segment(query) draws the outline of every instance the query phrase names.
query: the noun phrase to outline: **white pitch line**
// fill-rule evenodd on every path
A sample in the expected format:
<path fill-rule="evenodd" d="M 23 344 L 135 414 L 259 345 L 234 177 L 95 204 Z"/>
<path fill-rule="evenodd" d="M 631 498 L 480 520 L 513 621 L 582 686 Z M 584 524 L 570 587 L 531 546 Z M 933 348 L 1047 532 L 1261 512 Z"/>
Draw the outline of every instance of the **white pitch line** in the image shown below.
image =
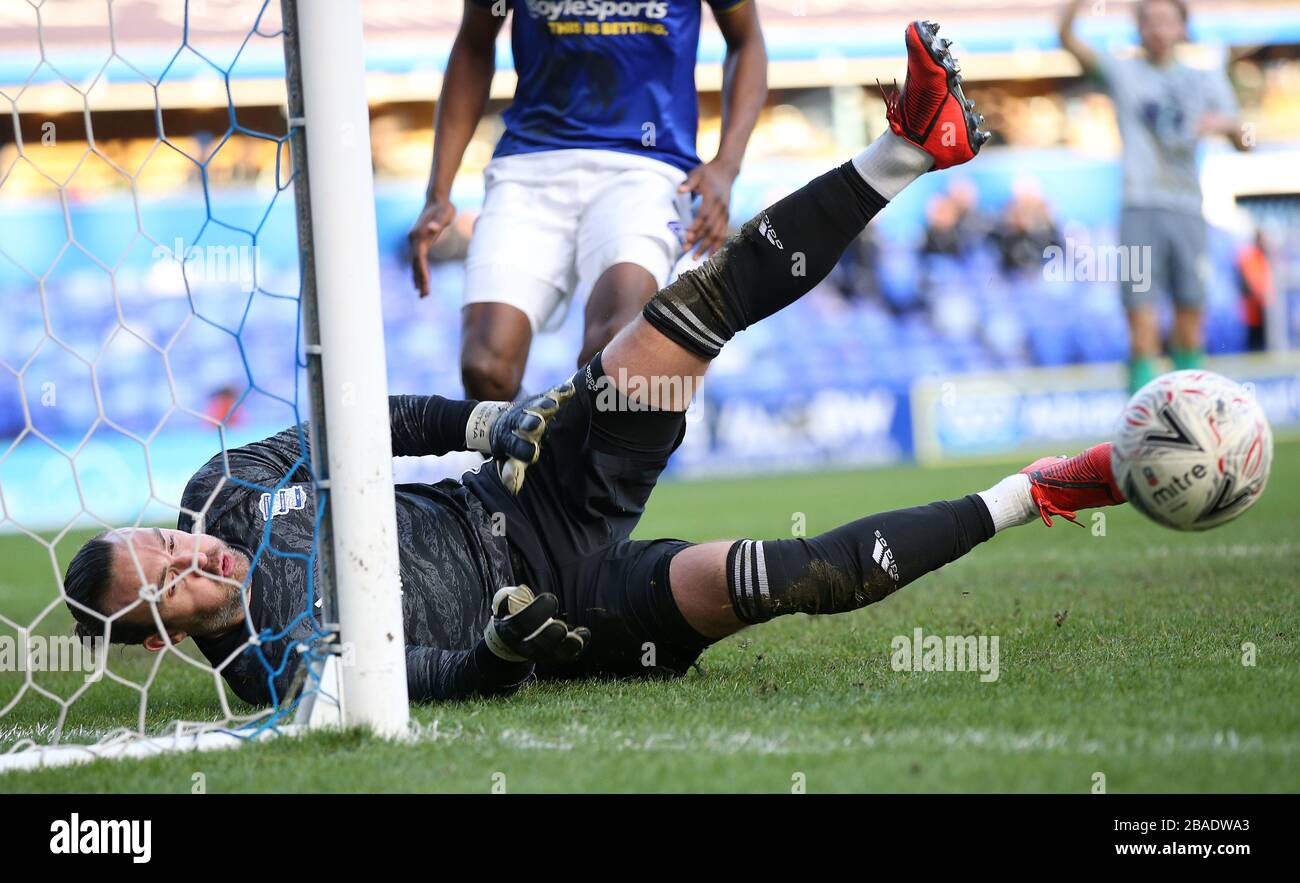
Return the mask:
<path fill-rule="evenodd" d="M 1195 733 L 1157 732 L 1125 737 L 1085 737 L 1049 730 L 1020 731 L 976 728 L 953 730 L 918 728 L 864 731 L 856 736 L 833 738 L 783 733 L 767 734 L 744 730 L 712 730 L 645 734 L 620 731 L 597 733 L 565 727 L 555 731 L 539 732 L 515 728 L 497 732 L 459 733 L 454 739 L 501 742 L 510 748 L 541 751 L 608 750 L 644 753 L 701 752 L 719 755 L 758 754 L 762 755 L 823 754 L 894 748 L 955 748 L 1014 753 L 1076 753 L 1094 755 L 1192 753 L 1196 754 L 1289 756 L 1300 755 L 1300 740 L 1241 735 L 1232 730 Z"/>

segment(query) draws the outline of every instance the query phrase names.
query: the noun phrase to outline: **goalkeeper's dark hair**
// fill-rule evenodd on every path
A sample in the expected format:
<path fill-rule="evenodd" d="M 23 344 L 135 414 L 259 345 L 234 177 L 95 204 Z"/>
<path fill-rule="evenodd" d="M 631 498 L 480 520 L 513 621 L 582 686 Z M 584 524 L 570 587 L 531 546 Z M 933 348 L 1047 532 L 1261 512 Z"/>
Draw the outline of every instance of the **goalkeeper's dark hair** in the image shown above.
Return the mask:
<path fill-rule="evenodd" d="M 75 633 L 79 639 L 103 639 L 107 628 L 105 604 L 111 582 L 115 545 L 109 538 L 110 531 L 104 531 L 94 537 L 81 547 L 69 563 L 64 578 L 65 602 L 76 622 Z M 111 643 L 139 644 L 152 635 L 157 634 L 157 628 L 152 624 L 144 625 L 128 624 L 119 619 L 112 622 Z"/>

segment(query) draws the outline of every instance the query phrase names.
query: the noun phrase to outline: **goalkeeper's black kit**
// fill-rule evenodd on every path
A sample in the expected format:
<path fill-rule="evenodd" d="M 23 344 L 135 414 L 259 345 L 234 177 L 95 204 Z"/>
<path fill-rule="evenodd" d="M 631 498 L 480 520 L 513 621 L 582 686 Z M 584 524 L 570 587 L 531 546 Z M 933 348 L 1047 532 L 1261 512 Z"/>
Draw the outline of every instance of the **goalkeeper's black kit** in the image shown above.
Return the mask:
<path fill-rule="evenodd" d="M 492 595 L 502 586 L 523 583 L 559 596 L 562 616 L 572 625 L 589 625 L 596 635 L 578 663 L 537 667 L 539 676 L 677 673 L 687 668 L 706 644 L 681 619 L 667 589 L 667 565 L 672 553 L 688 544 L 679 541 L 627 542 L 660 471 L 679 441 L 684 424 L 680 414 L 610 415 L 655 431 L 626 447 L 600 428 L 589 433 L 594 397 L 584 382 L 550 425 L 539 461 L 531 467 L 519 496 L 508 494 L 492 462 L 458 480 L 395 487 L 409 692 L 413 700 L 451 699 L 495 692 L 520 681 L 519 667 L 485 653 L 481 641 Z M 250 621 L 217 638 L 195 642 L 240 698 L 257 705 L 283 702 L 301 658 L 294 646 L 319 628 L 319 592 L 318 571 L 311 565 L 318 499 L 308 472 L 305 427 L 296 427 L 213 458 L 187 483 L 181 507 L 205 515 L 199 528 L 245 553 L 251 558 Z M 474 404 L 431 396 L 393 396 L 389 401 L 394 456 L 438 455 L 465 448 L 465 424 Z M 194 518 L 182 513 L 177 528 L 195 530 Z M 645 642 L 657 642 L 656 652 L 646 658 Z"/>

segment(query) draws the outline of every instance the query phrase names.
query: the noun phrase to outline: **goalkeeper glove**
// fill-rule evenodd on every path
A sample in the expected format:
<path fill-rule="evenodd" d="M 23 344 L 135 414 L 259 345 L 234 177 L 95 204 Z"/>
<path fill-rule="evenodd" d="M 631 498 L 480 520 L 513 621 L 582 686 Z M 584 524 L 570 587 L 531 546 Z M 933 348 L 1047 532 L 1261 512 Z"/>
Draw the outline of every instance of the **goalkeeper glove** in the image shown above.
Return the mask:
<path fill-rule="evenodd" d="M 567 662 L 577 658 L 590 640 L 590 631 L 583 626 L 572 630 L 561 620 L 555 618 L 559 605 L 556 596 L 548 592 L 536 597 L 526 585 L 501 588 L 493 598 L 493 617 L 485 629 L 484 638 L 489 650 L 500 659 L 510 662 Z"/>
<path fill-rule="evenodd" d="M 518 403 L 494 402 L 481 402 L 473 410 L 466 428 L 466 448 L 491 456 L 499 462 L 502 481 L 510 493 L 517 494 L 523 485 L 525 469 L 540 457 L 540 444 L 547 427 L 547 419 L 555 415 L 563 403 L 573 396 L 575 388 L 571 379 L 539 395 L 531 396 Z"/>

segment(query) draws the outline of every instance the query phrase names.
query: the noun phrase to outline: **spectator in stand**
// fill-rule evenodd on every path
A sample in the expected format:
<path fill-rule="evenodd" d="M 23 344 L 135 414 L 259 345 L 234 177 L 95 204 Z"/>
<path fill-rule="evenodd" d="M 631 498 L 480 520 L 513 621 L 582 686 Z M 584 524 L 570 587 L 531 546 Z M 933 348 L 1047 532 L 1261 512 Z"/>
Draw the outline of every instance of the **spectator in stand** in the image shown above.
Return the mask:
<path fill-rule="evenodd" d="M 979 189 L 972 180 L 965 178 L 958 178 L 949 187 L 949 197 L 956 209 L 958 215 L 956 226 L 963 254 L 972 251 L 988 238 L 992 224 L 979 206 Z"/>
<path fill-rule="evenodd" d="M 834 287 L 846 302 L 863 302 L 882 298 L 879 275 L 880 246 L 869 226 L 857 239 L 852 242 L 832 272 L 830 279 Z"/>
<path fill-rule="evenodd" d="M 1000 254 L 1002 270 L 1007 274 L 1038 272 L 1042 270 L 1045 252 L 1049 247 L 1062 245 L 1060 232 L 1049 207 L 1035 183 L 1021 182 L 1014 189 L 1012 198 L 1005 207 L 1002 220 L 991 234 Z"/>
<path fill-rule="evenodd" d="M 1262 231 L 1257 230 L 1252 241 L 1242 246 L 1236 257 L 1236 267 L 1241 299 L 1243 322 L 1247 330 L 1247 351 L 1260 352 L 1267 349 L 1267 311 L 1274 298 L 1274 279 L 1268 255 L 1267 241 Z"/>
<path fill-rule="evenodd" d="M 959 179 L 951 185 L 946 194 L 933 196 L 928 204 L 925 237 L 921 252 L 924 255 L 938 254 L 959 257 L 969 254 L 989 237 L 991 226 L 978 207 L 978 187 L 968 179 Z"/>
<path fill-rule="evenodd" d="M 242 423 L 245 415 L 237 409 L 240 403 L 240 393 L 234 386 L 226 385 L 214 391 L 209 398 L 205 410 L 208 417 L 221 423 L 227 428 L 232 428 Z"/>
<path fill-rule="evenodd" d="M 925 236 L 921 251 L 922 256 L 941 255 L 956 257 L 960 256 L 963 250 L 959 227 L 961 216 L 958 204 L 947 194 L 937 194 L 931 198 L 927 205 Z"/>

